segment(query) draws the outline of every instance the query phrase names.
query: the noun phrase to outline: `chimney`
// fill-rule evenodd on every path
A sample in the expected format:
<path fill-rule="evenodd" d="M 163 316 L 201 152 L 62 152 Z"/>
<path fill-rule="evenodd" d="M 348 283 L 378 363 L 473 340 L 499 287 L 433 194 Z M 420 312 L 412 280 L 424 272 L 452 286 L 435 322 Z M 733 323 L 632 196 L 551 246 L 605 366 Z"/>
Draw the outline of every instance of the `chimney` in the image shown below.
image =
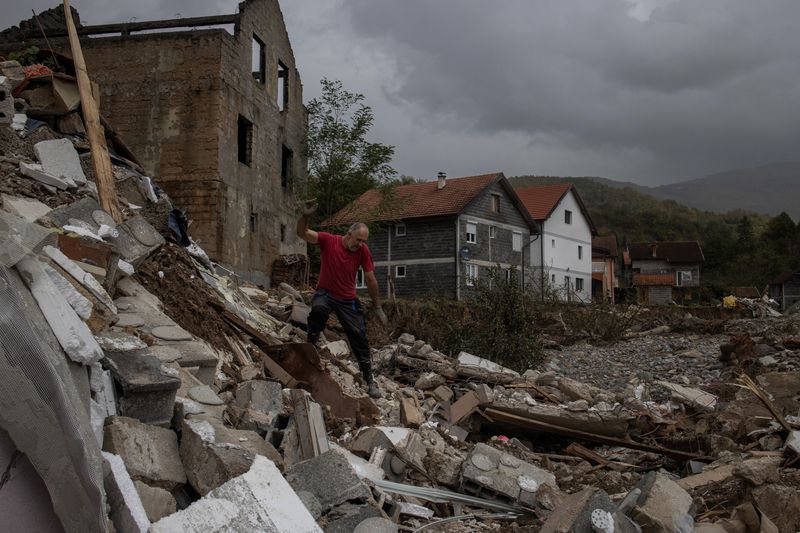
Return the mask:
<path fill-rule="evenodd" d="M 438 177 L 437 190 L 440 190 L 444 188 L 446 184 L 446 173 L 444 172 L 438 172 Z"/>

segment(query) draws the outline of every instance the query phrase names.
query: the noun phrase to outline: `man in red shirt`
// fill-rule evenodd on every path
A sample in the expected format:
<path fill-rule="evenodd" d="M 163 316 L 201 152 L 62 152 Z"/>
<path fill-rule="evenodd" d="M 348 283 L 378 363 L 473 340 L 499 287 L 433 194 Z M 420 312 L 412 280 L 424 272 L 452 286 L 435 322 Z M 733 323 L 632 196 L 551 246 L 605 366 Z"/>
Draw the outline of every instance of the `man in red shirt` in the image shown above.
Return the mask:
<path fill-rule="evenodd" d="M 308 217 L 316 210 L 316 202 L 306 202 L 297 224 L 297 235 L 308 243 L 319 245 L 321 253 L 321 269 L 308 320 L 308 341 L 316 345 L 331 312 L 335 312 L 346 333 L 348 340 L 357 360 L 370 396 L 378 399 L 382 394 L 373 380 L 370 347 L 366 336 L 362 305 L 357 297 L 355 284 L 358 268 L 363 269 L 366 283 L 376 314 L 383 323 L 388 323 L 380 304 L 378 286 L 370 251 L 366 243 L 370 233 L 367 226 L 360 222 L 353 224 L 343 236 L 308 229 Z"/>

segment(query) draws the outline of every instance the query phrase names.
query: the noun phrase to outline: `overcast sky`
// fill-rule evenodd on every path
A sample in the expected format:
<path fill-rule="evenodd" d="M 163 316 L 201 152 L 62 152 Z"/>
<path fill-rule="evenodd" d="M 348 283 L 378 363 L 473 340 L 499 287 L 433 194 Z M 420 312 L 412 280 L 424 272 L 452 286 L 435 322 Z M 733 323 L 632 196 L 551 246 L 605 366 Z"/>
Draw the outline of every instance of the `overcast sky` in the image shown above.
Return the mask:
<path fill-rule="evenodd" d="M 395 145 L 398 173 L 432 179 L 440 169 L 454 177 L 500 170 L 508 176 L 524 174 L 574 176 L 597 175 L 650 185 L 690 179 L 729 169 L 800 159 L 800 1 L 796 0 L 473 0 L 283 0 L 282 7 L 307 100 L 319 94 L 320 78 L 340 79 L 348 90 L 364 93 L 376 116 L 370 140 Z M 238 2 L 218 0 L 72 0 L 85 24 L 234 13 Z M 56 4 L 52 1 L 30 0 L 0 10 L 0 25 L 4 28 Z"/>

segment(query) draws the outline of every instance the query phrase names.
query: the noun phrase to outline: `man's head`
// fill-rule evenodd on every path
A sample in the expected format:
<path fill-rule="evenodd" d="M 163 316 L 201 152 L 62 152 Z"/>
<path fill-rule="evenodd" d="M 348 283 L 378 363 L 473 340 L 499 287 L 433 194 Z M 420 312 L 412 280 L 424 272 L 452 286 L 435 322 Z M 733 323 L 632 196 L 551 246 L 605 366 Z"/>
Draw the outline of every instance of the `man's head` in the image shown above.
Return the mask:
<path fill-rule="evenodd" d="M 347 233 L 343 236 L 342 241 L 344 247 L 353 252 L 357 251 L 368 240 L 369 234 L 369 230 L 365 223 L 357 222 L 351 225 Z"/>

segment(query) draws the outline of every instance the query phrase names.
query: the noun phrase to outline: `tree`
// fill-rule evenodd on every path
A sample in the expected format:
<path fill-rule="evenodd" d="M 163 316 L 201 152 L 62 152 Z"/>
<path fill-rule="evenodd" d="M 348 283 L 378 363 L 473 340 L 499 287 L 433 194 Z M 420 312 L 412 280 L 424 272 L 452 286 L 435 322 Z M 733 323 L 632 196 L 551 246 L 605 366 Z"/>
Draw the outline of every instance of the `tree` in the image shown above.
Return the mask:
<path fill-rule="evenodd" d="M 325 79 L 321 80 L 322 94 L 319 98 L 312 99 L 307 105 L 309 122 L 306 150 L 310 173 L 310 191 L 318 201 L 317 220 L 324 220 L 368 190 L 389 183 L 397 172 L 390 165 L 395 147 L 366 141 L 367 135 L 374 122 L 373 110 L 364 103 L 364 95 L 344 90 L 341 82 Z"/>

